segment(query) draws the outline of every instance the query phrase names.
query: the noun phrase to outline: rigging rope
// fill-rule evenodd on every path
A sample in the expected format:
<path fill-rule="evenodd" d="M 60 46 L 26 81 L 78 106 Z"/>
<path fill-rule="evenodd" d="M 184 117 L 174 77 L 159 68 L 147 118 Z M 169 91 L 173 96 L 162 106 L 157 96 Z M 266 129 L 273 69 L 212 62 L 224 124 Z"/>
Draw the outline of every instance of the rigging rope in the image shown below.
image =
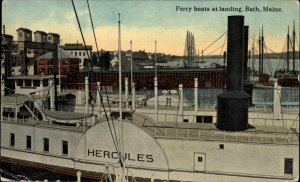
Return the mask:
<path fill-rule="evenodd" d="M 206 50 L 220 39 L 227 33 L 227 31 L 225 32 L 212 43 L 207 47 L 204 49 L 203 48 L 203 52 Z"/>
<path fill-rule="evenodd" d="M 83 40 L 83 41 L 86 51 L 88 58 L 89 61 L 90 59 L 90 57 L 88 53 L 86 44 L 83 34 L 81 26 L 79 20 L 75 6 L 73 0 L 71 0 L 73 7 L 76 17 L 78 25 L 80 30 L 81 36 Z M 114 145 L 115 148 L 118 153 L 119 153 L 119 149 L 117 143 L 116 145 L 115 137 L 114 137 L 110 126 L 109 124 L 110 133 L 111 133 Z M 91 67 L 92 69 L 92 65 L 90 65 Z"/>
<path fill-rule="evenodd" d="M 222 55 L 223 50 L 224 46 L 225 45 L 227 41 L 226 42 L 227 38 L 227 35 L 224 40 L 223 45 L 222 47 L 219 55 Z M 219 60 L 218 58 L 217 63 Z M 224 66 L 225 66 L 225 65 L 224 64 Z"/>
<path fill-rule="evenodd" d="M 97 51 L 98 60 L 99 60 L 101 68 L 101 82 L 102 80 L 105 86 L 104 88 L 105 90 L 106 96 L 108 103 L 110 113 L 111 113 L 111 109 L 109 101 L 108 94 L 106 87 L 106 83 L 104 79 L 103 78 L 103 67 L 101 61 L 100 63 L 100 58 L 98 46 L 96 37 L 94 27 L 94 25 L 90 9 L 89 2 L 88 0 L 87 1 L 87 2 L 89 13 L 90 18 L 92 27 L 93 33 L 94 38 Z M 101 104 L 104 110 L 105 116 L 109 126 L 110 128 L 110 124 L 106 109 L 105 109 L 103 101 L 103 97 L 100 91 L 100 88 L 97 87 L 97 92 L 99 92 Z M 115 140 L 116 140 L 118 151 L 117 149 L 118 155 L 120 150 L 119 148 L 119 145 L 117 141 L 118 141 L 117 138 L 115 126 L 113 121 L 113 117 L 111 116 L 113 130 L 116 138 Z M 94 74 L 92 74 L 93 76 L 94 81 L 96 82 L 96 79 Z M 92 66 L 91 69 L 92 73 L 94 73 L 93 68 Z"/>

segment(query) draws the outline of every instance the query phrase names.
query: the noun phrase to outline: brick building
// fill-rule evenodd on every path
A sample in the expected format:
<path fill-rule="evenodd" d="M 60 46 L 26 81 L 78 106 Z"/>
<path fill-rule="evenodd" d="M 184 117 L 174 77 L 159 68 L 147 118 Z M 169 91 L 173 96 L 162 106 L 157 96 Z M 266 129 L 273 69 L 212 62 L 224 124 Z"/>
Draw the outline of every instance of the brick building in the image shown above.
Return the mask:
<path fill-rule="evenodd" d="M 85 68 L 84 61 L 91 57 L 92 50 L 92 46 L 91 45 L 87 45 L 86 47 L 82 44 L 76 43 L 78 44 L 66 44 L 63 46 L 60 47 L 63 49 L 74 57 L 79 58 L 80 60 L 79 65 L 79 69 L 83 69 Z M 87 51 L 86 49 L 87 47 Z"/>
<path fill-rule="evenodd" d="M 72 80 L 76 78 L 79 71 L 79 65 L 80 59 L 72 55 L 60 48 L 58 48 L 58 60 L 59 64 L 58 66 L 59 72 L 57 72 L 61 75 L 65 75 L 67 76 L 67 80 Z M 49 52 L 45 54 L 44 54 L 37 58 L 37 74 L 40 75 L 52 75 L 53 73 L 52 53 L 53 52 Z"/>

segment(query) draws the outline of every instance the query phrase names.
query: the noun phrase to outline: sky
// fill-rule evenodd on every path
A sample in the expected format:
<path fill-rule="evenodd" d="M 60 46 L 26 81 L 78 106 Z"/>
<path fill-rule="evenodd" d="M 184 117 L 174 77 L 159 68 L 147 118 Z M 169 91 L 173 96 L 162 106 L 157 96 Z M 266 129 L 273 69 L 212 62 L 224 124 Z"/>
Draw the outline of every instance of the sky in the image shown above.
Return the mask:
<path fill-rule="evenodd" d="M 222 46 L 224 43 L 223 52 L 226 48 L 225 35 L 208 49 L 205 49 L 227 30 L 227 16 L 234 15 L 243 15 L 245 18 L 245 25 L 249 26 L 250 37 L 258 38 L 259 31 L 263 25 L 266 46 L 272 50 L 278 52 L 282 52 L 286 40 L 288 25 L 290 28 L 290 35 L 293 24 L 295 20 L 297 38 L 299 43 L 299 4 L 298 0 L 221 0 L 200 0 L 178 1 L 180 0 L 166 1 L 151 0 L 146 1 L 130 0 L 123 1 L 93 0 L 89 0 L 92 15 L 99 49 L 110 50 L 118 50 L 118 13 L 121 13 L 121 44 L 122 50 L 130 50 L 130 39 L 133 43 L 133 51 L 144 50 L 147 52 L 154 52 L 155 48 L 155 39 L 157 42 L 157 51 L 169 54 L 179 55 L 183 55 L 187 29 L 194 34 L 196 50 L 203 51 L 205 48 L 204 55 L 212 54 L 217 55 L 222 53 Z M 58 33 L 61 37 L 61 44 L 70 43 L 83 42 L 80 33 L 71 1 L 72 0 L 3 0 L 2 15 L 6 33 L 12 35 L 16 38 L 16 30 L 21 27 L 29 29 L 33 31 L 39 30 L 47 32 Z M 74 0 L 75 5 L 83 31 L 86 43 L 93 46 L 94 52 L 96 49 L 86 0 Z M 281 8 L 281 12 L 269 12 L 263 11 L 263 7 L 270 7 Z M 220 7 L 225 8 L 242 8 L 242 12 L 234 11 L 220 11 Z M 255 9 L 256 6 L 261 12 L 246 11 L 246 6 Z M 208 11 L 194 11 L 194 7 L 210 9 Z M 183 11 L 185 8 L 192 8 L 191 12 Z M 212 11 L 212 8 L 217 8 L 217 11 Z M 252 38 L 249 43 L 252 45 Z"/>

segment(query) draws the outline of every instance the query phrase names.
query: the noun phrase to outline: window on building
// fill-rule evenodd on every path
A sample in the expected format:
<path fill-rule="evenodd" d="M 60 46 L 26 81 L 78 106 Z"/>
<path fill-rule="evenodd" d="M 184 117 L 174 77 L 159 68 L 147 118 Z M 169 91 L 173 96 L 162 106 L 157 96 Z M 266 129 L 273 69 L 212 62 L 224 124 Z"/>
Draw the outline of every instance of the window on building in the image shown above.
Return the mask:
<path fill-rule="evenodd" d="M 48 80 L 46 79 L 44 80 L 43 81 L 43 85 L 44 87 L 48 86 Z"/>
<path fill-rule="evenodd" d="M 10 147 L 14 147 L 15 145 L 15 134 L 14 133 L 10 133 Z"/>
<path fill-rule="evenodd" d="M 43 145 L 44 143 L 43 148 L 44 153 L 45 152 L 49 152 L 49 139 L 47 138 L 43 138 Z"/>
<path fill-rule="evenodd" d="M 17 86 L 23 86 L 23 80 L 17 80 Z"/>
<path fill-rule="evenodd" d="M 31 136 L 27 135 L 26 138 L 26 149 L 31 149 Z"/>
<path fill-rule="evenodd" d="M 81 52 L 79 52 L 79 56 L 81 56 Z"/>
<path fill-rule="evenodd" d="M 68 155 L 68 141 L 62 141 L 62 154 L 64 155 Z"/>
<path fill-rule="evenodd" d="M 75 53 L 75 57 L 77 57 L 77 52 L 73 52 Z"/>
<path fill-rule="evenodd" d="M 69 52 L 72 54 L 73 56 L 73 52 Z"/>
<path fill-rule="evenodd" d="M 22 37 L 23 35 L 21 31 L 19 34 L 19 37 Z"/>
<path fill-rule="evenodd" d="M 293 175 L 293 159 L 291 158 L 285 158 L 284 163 L 284 174 Z"/>
<path fill-rule="evenodd" d="M 31 80 L 25 80 L 25 86 L 31 86 Z"/>
<path fill-rule="evenodd" d="M 40 86 L 40 80 L 33 80 L 33 86 L 37 87 Z"/>
<path fill-rule="evenodd" d="M 183 123 L 184 122 L 188 123 L 190 121 L 187 119 L 183 119 Z"/>
<path fill-rule="evenodd" d="M 85 52 L 83 52 L 83 56 L 85 56 Z"/>
<path fill-rule="evenodd" d="M 29 37 L 30 37 L 30 33 L 27 33 L 26 36 Z"/>
<path fill-rule="evenodd" d="M 49 35 L 48 40 L 52 40 L 52 37 L 50 36 Z"/>
<path fill-rule="evenodd" d="M 224 144 L 219 144 L 219 148 L 222 149 L 224 149 Z"/>

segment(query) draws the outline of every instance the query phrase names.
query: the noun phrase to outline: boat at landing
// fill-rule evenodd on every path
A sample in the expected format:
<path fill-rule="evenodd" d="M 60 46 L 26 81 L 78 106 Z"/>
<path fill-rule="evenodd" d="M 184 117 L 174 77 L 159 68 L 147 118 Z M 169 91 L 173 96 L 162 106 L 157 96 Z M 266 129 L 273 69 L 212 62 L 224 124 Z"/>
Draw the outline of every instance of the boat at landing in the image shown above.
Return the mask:
<path fill-rule="evenodd" d="M 54 96 L 53 77 L 43 77 L 39 80 L 40 85 L 35 86 L 27 95 L 21 90 L 13 95 L 3 96 L 1 104 L 2 109 L 1 132 L 1 163 L 9 165 L 24 166 L 29 169 L 45 169 L 61 174 L 77 176 L 78 180 L 82 179 L 91 180 L 102 180 L 104 175 L 111 181 L 208 181 L 297 181 L 299 177 L 299 128 L 298 105 L 295 113 L 293 108 L 283 109 L 280 102 L 281 87 L 275 83 L 274 90 L 274 101 L 271 108 L 264 108 L 258 111 L 254 106 L 249 108 L 251 96 L 243 91 L 243 52 L 244 26 L 244 16 L 228 16 L 228 44 L 227 85 L 226 90 L 217 96 L 217 107 L 205 108 L 198 107 L 198 79 L 195 77 L 195 96 L 192 104 L 184 105 L 183 85 L 179 84 L 178 99 L 170 96 L 171 92 L 164 92 L 158 98 L 158 92 L 156 87 L 153 100 L 143 96 L 140 108 L 136 99 L 134 83 L 132 87 L 132 95 L 129 100 L 128 91 L 128 82 L 125 83 L 125 95 L 119 101 L 115 100 L 118 104 L 124 104 L 123 112 L 117 107 L 108 109 L 109 99 L 103 102 L 98 91 L 96 97 L 96 101 L 92 107 L 89 99 L 88 77 L 86 79 L 84 95 L 80 95 L 76 92 L 62 90 L 57 96 L 64 98 L 72 94 L 79 100 L 74 108 L 78 113 L 63 111 L 54 111 Z M 22 83 L 33 83 L 33 78 L 21 78 L 27 80 Z M 16 85 L 17 90 L 30 88 Z M 86 104 L 81 104 L 83 96 Z M 153 84 L 157 87 L 157 78 Z M 155 104 L 144 104 L 148 101 Z M 40 176 L 34 179 L 45 179 Z M 107 108 L 107 112 L 102 111 Z"/>

